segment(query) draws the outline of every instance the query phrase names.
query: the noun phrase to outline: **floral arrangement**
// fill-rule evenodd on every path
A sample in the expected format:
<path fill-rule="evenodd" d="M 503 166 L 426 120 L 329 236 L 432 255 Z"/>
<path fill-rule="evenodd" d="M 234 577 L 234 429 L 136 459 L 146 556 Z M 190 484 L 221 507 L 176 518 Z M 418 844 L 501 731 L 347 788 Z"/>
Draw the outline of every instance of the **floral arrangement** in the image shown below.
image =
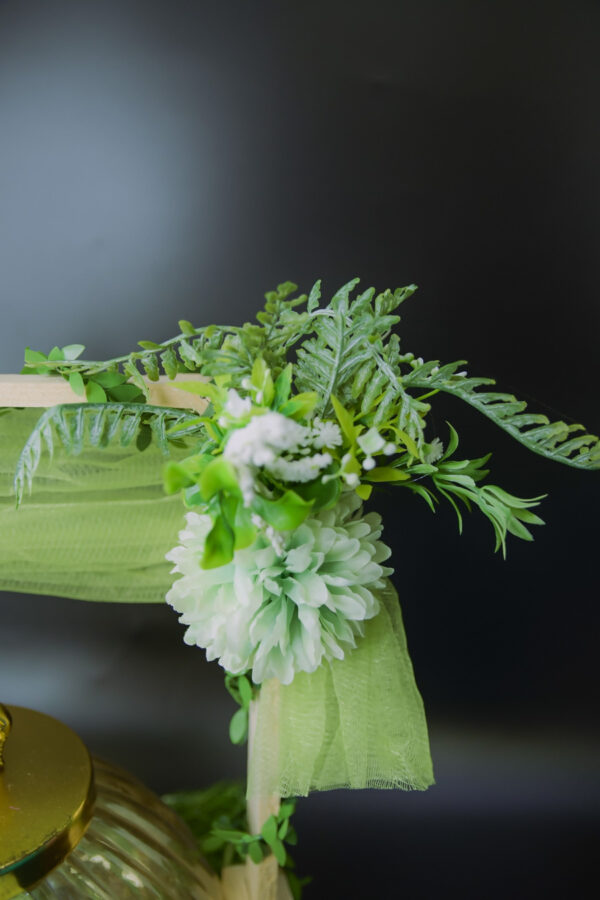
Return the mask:
<path fill-rule="evenodd" d="M 232 721 L 231 739 L 242 742 L 248 729 L 248 710 L 264 683 L 275 678 L 293 697 L 292 689 L 327 666 L 346 665 L 376 633 L 367 626 L 382 615 L 382 598 L 393 570 L 385 564 L 392 553 L 383 541 L 381 516 L 365 508 L 380 485 L 415 494 L 433 510 L 441 499 L 452 504 L 462 528 L 462 509 L 476 508 L 492 523 L 496 549 L 506 553 L 507 534 L 531 541 L 530 527 L 544 523 L 534 511 L 542 497 L 522 499 L 487 481 L 489 454 L 476 459 L 457 459 L 458 435 L 450 424 L 446 435 L 429 434 L 427 423 L 433 397 L 441 391 L 461 399 L 535 453 L 580 469 L 600 469 L 600 440 L 579 425 L 551 422 L 512 395 L 495 391 L 493 379 L 468 375 L 464 360 L 443 364 L 403 352 L 396 332 L 398 307 L 415 292 L 415 285 L 378 293 L 371 287 L 351 300 L 359 279 L 353 279 L 323 305 L 318 281 L 308 295 L 296 295 L 297 286 L 287 281 L 269 294 L 256 324 L 197 328 L 182 320 L 178 336 L 161 343 L 143 340 L 131 355 L 101 362 L 82 361 L 82 346 L 55 347 L 48 355 L 27 348 L 24 373 L 64 377 L 83 402 L 47 409 L 31 433 L 20 456 L 15 477 L 17 503 L 31 485 L 44 448 L 51 452 L 57 440 L 71 454 L 87 446 L 106 447 L 114 440 L 142 451 L 153 441 L 165 452 L 164 485 L 168 494 L 181 493 L 186 513 L 178 544 L 167 552 L 174 578 L 166 597 L 186 627 L 185 642 L 201 647 L 227 671 L 227 686 L 242 706 Z M 206 852 L 229 846 L 258 860 L 271 848 L 283 864 L 287 857 L 280 847 L 291 809 L 288 804 L 283 821 L 271 816 L 262 842 L 222 817 L 205 844 Z M 207 399 L 204 413 L 148 404 L 148 385 L 163 373 L 181 390 Z M 179 808 L 190 814 L 190 801 L 178 798 Z M 186 380 L 186 373 L 200 373 L 206 380 Z"/>

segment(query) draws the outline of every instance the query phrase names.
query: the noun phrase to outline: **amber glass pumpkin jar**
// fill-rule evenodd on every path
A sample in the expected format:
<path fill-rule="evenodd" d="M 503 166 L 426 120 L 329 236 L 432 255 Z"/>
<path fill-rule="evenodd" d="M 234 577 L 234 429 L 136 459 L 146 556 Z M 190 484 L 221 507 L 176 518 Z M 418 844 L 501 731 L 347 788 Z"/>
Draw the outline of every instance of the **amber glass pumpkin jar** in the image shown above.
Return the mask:
<path fill-rule="evenodd" d="M 0 707 L 0 900 L 19 898 L 71 900 L 160 900 L 221 900 L 220 881 L 199 855 L 189 829 L 152 792 L 122 769 L 90 757 L 85 745 L 67 726 L 43 714 L 16 706 Z"/>

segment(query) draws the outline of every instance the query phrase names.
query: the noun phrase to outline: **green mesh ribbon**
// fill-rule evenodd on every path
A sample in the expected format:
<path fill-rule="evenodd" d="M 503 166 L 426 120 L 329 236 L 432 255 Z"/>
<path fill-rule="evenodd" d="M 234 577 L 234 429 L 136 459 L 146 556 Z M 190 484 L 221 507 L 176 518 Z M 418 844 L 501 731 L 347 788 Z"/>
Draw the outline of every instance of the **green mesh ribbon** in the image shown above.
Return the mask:
<path fill-rule="evenodd" d="M 172 580 L 165 553 L 176 544 L 183 521 L 182 503 L 178 496 L 166 497 L 162 487 L 162 469 L 165 457 L 152 445 L 140 453 L 134 446 L 122 448 L 117 440 L 104 450 L 86 448 L 81 455 L 68 456 L 57 447 L 52 460 L 44 455 L 34 479 L 32 496 L 25 496 L 21 507 L 16 510 L 12 482 L 19 454 L 43 409 L 12 410 L 0 417 L 0 589 L 89 600 L 120 602 L 162 602 Z"/>
<path fill-rule="evenodd" d="M 177 544 L 183 521 L 182 499 L 163 494 L 161 472 L 165 457 L 152 445 L 140 453 L 133 447 L 121 448 L 117 440 L 104 450 L 87 448 L 78 456 L 68 456 L 57 448 L 53 460 L 42 459 L 34 481 L 33 492 L 17 511 L 11 484 L 18 456 L 42 410 L 14 410 L 0 417 L 0 589 L 111 602 L 162 602 L 173 580 L 164 555 Z M 299 673 L 289 686 L 278 685 L 273 699 L 273 682 L 263 684 L 258 705 L 253 758 L 256 762 L 249 772 L 250 789 L 287 796 L 305 795 L 310 791 L 344 787 L 424 789 L 433 782 L 426 723 L 407 648 L 397 596 L 391 586 L 381 595 L 382 611 L 365 625 L 365 637 L 346 659 L 325 664 L 312 674 Z"/>
<path fill-rule="evenodd" d="M 271 681 L 263 684 L 257 706 L 252 758 L 255 762 L 249 772 L 249 792 L 261 795 L 304 796 L 313 790 L 328 790 L 336 788 L 395 788 L 424 790 L 434 782 L 423 703 L 416 685 L 407 646 L 397 594 L 390 584 L 381 597 L 382 610 L 375 618 L 365 623 L 365 636 L 344 660 L 326 663 L 312 674 L 298 673 L 290 685 L 283 686 Z"/>

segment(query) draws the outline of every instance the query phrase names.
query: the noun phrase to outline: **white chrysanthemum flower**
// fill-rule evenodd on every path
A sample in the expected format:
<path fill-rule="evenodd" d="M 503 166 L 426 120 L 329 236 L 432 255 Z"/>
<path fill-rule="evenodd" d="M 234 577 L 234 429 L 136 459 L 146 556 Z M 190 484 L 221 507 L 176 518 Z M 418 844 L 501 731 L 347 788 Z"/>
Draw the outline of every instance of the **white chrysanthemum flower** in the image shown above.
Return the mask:
<path fill-rule="evenodd" d="M 279 556 L 263 533 L 250 548 L 236 552 L 231 564 L 206 571 L 198 565 L 211 523 L 209 516 L 187 513 L 187 527 L 179 535 L 181 543 L 166 556 L 175 564 L 173 571 L 182 574 L 166 595 L 167 602 L 181 614 L 180 622 L 187 626 L 184 641 L 205 648 L 208 660 L 217 659 L 227 671 L 237 674 L 251 670 L 255 684 L 274 676 L 287 685 L 298 671 L 312 672 L 326 659 L 343 658 L 363 632 L 363 622 L 379 612 L 377 593 L 392 570 L 380 564 L 390 556 L 390 549 L 380 541 L 382 519 L 374 512 L 363 516 L 360 502 L 354 493 L 344 493 L 335 507 L 316 514 L 291 533 L 282 533 L 283 545 Z"/>

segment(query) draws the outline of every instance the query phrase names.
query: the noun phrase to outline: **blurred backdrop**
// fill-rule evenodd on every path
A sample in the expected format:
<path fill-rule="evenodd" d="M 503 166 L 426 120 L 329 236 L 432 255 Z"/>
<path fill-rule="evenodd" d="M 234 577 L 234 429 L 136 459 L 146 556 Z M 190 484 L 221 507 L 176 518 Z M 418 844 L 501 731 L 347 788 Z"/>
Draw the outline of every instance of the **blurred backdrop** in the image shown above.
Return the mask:
<path fill-rule="evenodd" d="M 140 338 L 162 340 L 177 332 L 177 319 L 240 323 L 254 315 L 266 290 L 289 278 L 307 290 L 318 276 L 329 293 L 354 276 L 380 288 L 417 282 L 421 290 L 403 309 L 402 346 L 426 358 L 468 359 L 471 373 L 496 376 L 500 390 L 514 391 L 539 411 L 600 430 L 598 330 L 600 187 L 600 6 L 590 0 L 479 3 L 450 0 L 272 3 L 267 2 L 6 0 L 0 3 L 0 277 L 2 312 L 1 371 L 19 371 L 25 344 L 44 350 L 73 341 L 86 344 L 89 359 L 125 354 Z M 534 545 L 511 541 L 506 562 L 493 553 L 492 528 L 482 519 L 467 517 L 462 538 L 449 508 L 432 515 L 420 500 L 391 492 L 377 497 L 394 563 L 415 672 L 428 712 L 437 785 L 424 794 L 343 792 L 311 796 L 298 807 L 298 870 L 315 876 L 306 898 L 596 897 L 594 856 L 600 819 L 597 528 L 599 478 L 530 455 L 469 411 L 436 399 L 436 425 L 443 440 L 447 418 L 459 428 L 465 454 L 480 455 L 493 448 L 492 480 L 525 497 L 547 492 Z M 1 595 L 0 695 L 7 701 L 40 708 L 76 727 L 94 751 L 133 769 L 158 791 L 201 785 L 244 772 L 243 752 L 228 743 L 227 724 L 234 707 L 223 689 L 221 670 L 182 642 L 182 629 L 169 607 L 99 606 L 55 597 Z M 159 709 L 167 727 L 156 728 Z"/>

